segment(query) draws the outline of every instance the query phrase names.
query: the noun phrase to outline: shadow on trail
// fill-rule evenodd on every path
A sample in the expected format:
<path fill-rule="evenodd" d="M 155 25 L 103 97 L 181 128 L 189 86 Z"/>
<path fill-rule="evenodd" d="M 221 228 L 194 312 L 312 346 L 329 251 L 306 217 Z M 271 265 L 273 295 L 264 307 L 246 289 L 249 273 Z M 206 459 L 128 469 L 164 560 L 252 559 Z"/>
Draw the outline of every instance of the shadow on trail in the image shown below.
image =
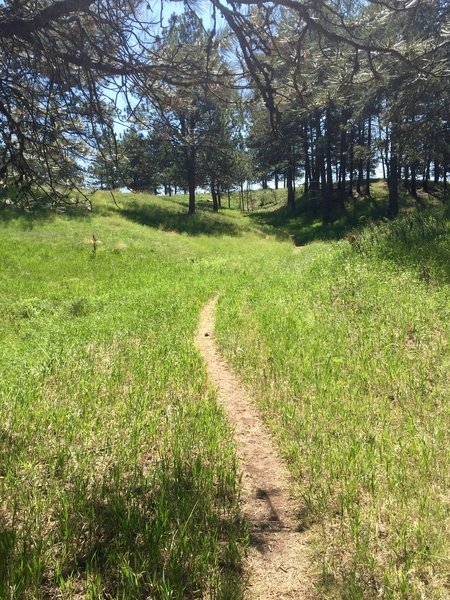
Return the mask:
<path fill-rule="evenodd" d="M 201 235 L 220 236 L 224 235 L 229 236 L 236 236 L 241 235 L 242 230 L 234 224 L 222 219 L 221 216 L 209 211 L 198 212 L 193 215 L 189 215 L 185 212 L 176 212 L 172 209 L 149 204 L 145 205 L 137 203 L 129 206 L 119 211 L 121 215 L 130 220 L 143 225 L 165 231 L 170 231 L 182 234 L 187 234 L 192 236 Z"/>

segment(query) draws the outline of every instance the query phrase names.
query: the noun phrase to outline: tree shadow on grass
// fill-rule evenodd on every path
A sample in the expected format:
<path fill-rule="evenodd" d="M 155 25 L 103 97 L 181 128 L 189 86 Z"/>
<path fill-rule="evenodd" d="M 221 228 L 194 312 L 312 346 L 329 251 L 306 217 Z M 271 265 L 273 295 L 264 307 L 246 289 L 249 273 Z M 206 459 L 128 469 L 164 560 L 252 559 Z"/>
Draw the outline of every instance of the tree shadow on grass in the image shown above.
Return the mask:
<path fill-rule="evenodd" d="M 289 238 L 293 240 L 295 245 L 302 246 L 315 241 L 325 241 L 338 240 L 356 232 L 369 224 L 376 224 L 387 220 L 389 212 L 388 201 L 388 192 L 385 181 L 374 180 L 372 184 L 372 196 L 351 196 L 342 197 L 336 190 L 333 196 L 330 220 L 324 223 L 321 218 L 320 200 L 312 195 L 305 195 L 297 197 L 297 206 L 295 210 L 288 209 L 285 205 L 273 211 L 263 211 L 250 214 L 251 220 L 262 230 L 283 239 Z M 400 216 L 411 213 L 419 212 L 442 205 L 435 197 L 430 195 L 425 198 L 413 198 L 406 189 L 401 189 L 399 194 Z"/>
<path fill-rule="evenodd" d="M 450 213 L 449 208 L 440 206 L 414 213 L 407 214 L 393 221 L 387 221 L 383 223 L 372 224 L 356 235 L 353 244 L 353 249 L 357 252 L 368 255 L 374 255 L 414 272 L 427 284 L 435 282 L 442 283 L 450 283 Z"/>
<path fill-rule="evenodd" d="M 237 547 L 243 535 L 243 523 L 239 513 L 224 497 L 214 499 L 214 488 L 203 482 L 192 466 L 177 462 L 166 466 L 153 480 L 139 475 L 135 478 L 103 480 L 101 492 L 93 498 L 86 498 L 76 493 L 70 500 L 77 510 L 67 516 L 61 512 L 60 529 L 62 539 L 67 530 L 73 533 L 60 571 L 64 579 L 76 573 L 83 581 L 88 572 L 99 577 L 107 597 L 142 598 L 167 596 L 162 592 L 170 590 L 175 598 L 199 598 L 198 590 L 204 590 L 214 581 L 210 577 L 216 563 L 219 585 L 239 589 L 242 550 Z M 45 582 L 49 588 L 59 588 L 58 578 Z"/>
<path fill-rule="evenodd" d="M 393 220 L 387 218 L 388 210 L 387 197 L 362 197 L 349 200 L 344 204 L 335 201 L 333 219 L 328 223 L 323 223 L 308 198 L 299 198 L 297 211 L 290 211 L 284 206 L 274 211 L 254 213 L 248 216 L 258 228 L 280 239 L 289 239 L 297 246 L 303 246 L 315 241 L 329 241 L 347 238 L 355 251 L 368 255 L 376 255 L 401 267 L 415 272 L 426 282 L 450 282 L 450 209 L 438 201 L 427 198 L 419 202 L 404 192 L 400 199 L 401 211 L 399 217 Z"/>
<path fill-rule="evenodd" d="M 171 231 L 182 234 L 181 233 L 193 236 L 201 235 L 220 236 L 236 236 L 241 235 L 242 231 L 238 226 L 224 219 L 219 215 L 204 211 L 192 215 L 155 205 L 135 203 L 119 211 L 121 215 L 130 220 L 139 224 L 165 231 Z"/>
<path fill-rule="evenodd" d="M 19 208 L 10 206 L 0 205 L 0 226 L 5 228 L 14 225 L 25 231 L 30 231 L 37 225 L 54 222 L 58 216 L 63 216 L 70 219 L 83 219 L 87 220 L 92 218 L 92 213 L 85 208 L 79 207 L 68 207 L 63 210 L 57 211 L 46 208 L 35 208 L 30 210 L 26 210 Z"/>
<path fill-rule="evenodd" d="M 36 224 L 48 223 L 53 221 L 55 217 L 55 213 L 47 210 L 40 210 L 26 211 L 14 207 L 6 206 L 0 206 L 0 226 L 5 228 L 11 225 L 15 225 L 24 230 L 32 230 Z"/>
<path fill-rule="evenodd" d="M 293 211 L 285 206 L 272 211 L 249 214 L 251 220 L 260 230 L 273 235 L 280 239 L 291 239 L 296 246 L 303 246 L 315 241 L 328 241 L 342 239 L 351 232 L 369 222 L 379 221 L 386 217 L 387 212 L 385 203 L 376 204 L 369 198 L 358 199 L 358 204 L 352 203 L 335 202 L 331 219 L 327 222 L 323 222 L 320 217 L 320 212 L 309 197 L 299 197 L 297 201 L 297 209 Z"/>
<path fill-rule="evenodd" d="M 244 524 L 236 510 L 229 514 L 209 505 L 209 496 L 202 497 L 198 490 L 194 487 L 187 492 L 181 503 L 176 490 L 169 489 L 169 499 L 158 491 L 146 488 L 132 489 L 121 495 L 108 490 L 108 497 L 95 499 L 69 498 L 77 511 L 69 515 L 68 528 L 64 529 L 65 520 L 61 525 L 60 547 L 66 550 L 59 555 L 56 570 L 52 555 L 44 557 L 40 544 L 21 543 L 21 532 L 0 528 L 0 598 L 6 597 L 7 590 L 14 586 L 20 597 L 46 590 L 45 597 L 57 597 L 64 582 L 70 587 L 70 581 L 78 581 L 81 588 L 87 578 L 96 579 L 108 597 L 134 598 L 165 597 L 164 591 L 171 590 L 176 598 L 198 598 L 198 590 L 205 590 L 211 582 L 208 575 L 214 568 L 213 552 L 218 563 L 217 571 L 219 588 L 231 588 L 235 595 L 217 595 L 226 598 L 241 597 L 238 593 L 242 583 L 241 551 L 234 546 L 242 543 Z M 26 569 L 27 564 L 38 565 L 38 570 Z M 209 529 L 213 536 L 197 533 Z M 157 511 L 164 506 L 164 515 Z M 213 535 L 219 535 L 219 544 Z"/>

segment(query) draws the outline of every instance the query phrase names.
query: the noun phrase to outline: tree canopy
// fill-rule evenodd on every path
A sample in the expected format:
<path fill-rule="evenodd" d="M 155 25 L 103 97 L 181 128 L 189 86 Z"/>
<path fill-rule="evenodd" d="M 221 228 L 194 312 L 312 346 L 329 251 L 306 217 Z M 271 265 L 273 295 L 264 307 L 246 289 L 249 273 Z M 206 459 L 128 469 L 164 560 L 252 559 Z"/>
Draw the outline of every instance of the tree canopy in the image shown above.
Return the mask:
<path fill-rule="evenodd" d="M 235 128 L 240 127 L 241 147 L 253 158 L 252 179 L 283 176 L 287 180 L 289 205 L 295 205 L 294 181 L 302 172 L 306 191 L 313 192 L 324 217 L 328 219 L 334 185 L 344 194 L 370 192 L 367 184 L 375 164 L 381 159 L 390 183 L 391 214 L 396 215 L 398 176 L 402 176 L 414 195 L 419 171 L 426 185 L 432 175 L 446 183 L 449 159 L 449 65 L 450 29 L 448 4 L 442 0 L 396 0 L 349 2 L 338 0 L 223 1 L 185 2 L 184 14 L 167 15 L 174 3 L 163 1 L 153 7 L 138 0 L 6 0 L 0 3 L 0 125 L 0 182 L 3 196 L 16 203 L 64 201 L 73 185 L 81 187 L 88 162 L 109 155 L 117 162 L 117 134 L 114 122 L 125 111 L 141 142 L 146 144 L 147 172 L 131 176 L 116 165 L 116 172 L 135 187 L 169 184 L 171 179 L 190 191 L 192 213 L 197 182 L 220 192 L 220 183 L 232 185 L 233 152 L 237 148 Z M 236 114 L 246 116 L 237 125 Z M 125 156 L 129 169 L 134 159 Z"/>

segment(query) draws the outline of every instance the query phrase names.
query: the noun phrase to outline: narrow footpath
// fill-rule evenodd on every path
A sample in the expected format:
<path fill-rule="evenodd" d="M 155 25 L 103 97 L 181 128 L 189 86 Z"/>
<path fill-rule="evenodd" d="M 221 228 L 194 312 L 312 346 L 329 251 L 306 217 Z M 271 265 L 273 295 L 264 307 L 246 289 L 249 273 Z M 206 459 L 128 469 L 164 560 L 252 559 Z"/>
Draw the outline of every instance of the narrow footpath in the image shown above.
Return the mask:
<path fill-rule="evenodd" d="M 263 422 L 258 410 L 248 393 L 229 368 L 217 350 L 214 331 L 215 314 L 218 297 L 214 296 L 202 309 L 196 340 L 197 346 L 206 364 L 209 378 L 217 389 L 218 401 L 222 405 L 229 420 L 234 426 L 238 452 L 242 473 L 243 495 L 243 513 L 251 525 L 251 540 L 245 564 L 249 579 L 247 598 L 253 600 L 292 599 L 302 600 L 315 598 L 309 570 L 308 548 L 301 521 L 298 517 L 298 507 L 289 495 L 289 474 L 273 446 L 268 428 Z"/>

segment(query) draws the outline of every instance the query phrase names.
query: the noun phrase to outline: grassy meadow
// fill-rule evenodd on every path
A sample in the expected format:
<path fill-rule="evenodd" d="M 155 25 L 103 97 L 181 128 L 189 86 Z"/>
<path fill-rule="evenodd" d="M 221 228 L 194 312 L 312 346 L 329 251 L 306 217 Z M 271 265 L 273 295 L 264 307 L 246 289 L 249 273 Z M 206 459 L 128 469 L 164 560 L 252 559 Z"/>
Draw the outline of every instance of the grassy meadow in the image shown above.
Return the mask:
<path fill-rule="evenodd" d="M 0 297 L 0 599 L 82 598 L 241 599 L 246 582 L 240 565 L 248 542 L 248 529 L 239 511 L 239 483 L 232 432 L 218 406 L 193 341 L 200 308 L 215 291 L 220 291 L 217 328 L 222 351 L 259 400 L 261 409 L 292 472 L 303 506 L 302 521 L 311 531 L 315 546 L 318 596 L 325 598 L 444 598 L 446 594 L 446 524 L 448 529 L 448 433 L 450 286 L 450 219 L 442 207 L 406 215 L 392 224 L 349 206 L 347 216 L 325 227 L 301 210 L 291 216 L 282 211 L 283 192 L 251 196 L 246 215 L 233 208 L 214 216 L 205 200 L 194 217 L 186 217 L 186 199 L 117 194 L 118 209 L 107 194 L 98 193 L 92 213 L 69 214 L 0 212 Z"/>

